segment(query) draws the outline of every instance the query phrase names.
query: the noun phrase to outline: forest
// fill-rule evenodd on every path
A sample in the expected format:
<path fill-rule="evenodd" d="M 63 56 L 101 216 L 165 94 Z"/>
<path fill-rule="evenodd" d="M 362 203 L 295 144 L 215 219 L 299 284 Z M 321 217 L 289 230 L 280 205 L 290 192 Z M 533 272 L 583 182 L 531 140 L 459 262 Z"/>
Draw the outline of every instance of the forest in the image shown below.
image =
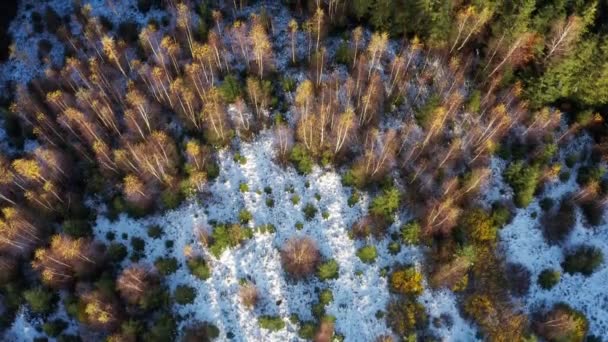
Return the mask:
<path fill-rule="evenodd" d="M 0 61 L 0 335 L 5 341 L 383 341 L 604 341 L 608 333 L 608 269 L 603 258 L 608 249 L 606 162 L 608 158 L 608 2 L 595 0 L 76 0 L 21 1 L 7 31 L 13 39 Z"/>

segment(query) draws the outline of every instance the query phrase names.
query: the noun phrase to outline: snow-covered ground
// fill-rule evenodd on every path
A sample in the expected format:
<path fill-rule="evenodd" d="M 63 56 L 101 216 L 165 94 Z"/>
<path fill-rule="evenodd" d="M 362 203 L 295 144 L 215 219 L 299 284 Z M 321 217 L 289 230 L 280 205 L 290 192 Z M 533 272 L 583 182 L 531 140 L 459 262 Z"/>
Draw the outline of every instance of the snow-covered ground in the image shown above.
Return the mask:
<path fill-rule="evenodd" d="M 16 18 L 9 25 L 9 32 L 12 37 L 11 58 L 5 62 L 0 64 L 0 91 L 5 89 L 7 81 L 12 81 L 16 84 L 26 84 L 31 80 L 43 74 L 49 66 L 62 66 L 64 59 L 64 46 L 55 35 L 45 31 L 38 33 L 34 31 L 32 16 L 34 12 L 44 15 L 47 6 L 51 8 L 61 17 L 70 16 L 70 29 L 72 34 L 76 35 L 81 34 L 82 29 L 73 16 L 76 9 L 75 1 L 57 0 L 48 0 L 44 1 L 32 0 L 24 0 L 19 2 Z M 92 17 L 104 17 L 113 23 L 115 31 L 119 24 L 126 21 L 132 21 L 142 28 L 152 19 L 159 21 L 165 12 L 153 8 L 144 14 L 138 10 L 138 0 L 86 0 L 81 2 Z M 48 59 L 39 60 L 38 55 L 38 45 L 41 40 L 46 40 L 52 44 Z"/>
<path fill-rule="evenodd" d="M 577 217 L 575 227 L 564 243 L 560 245 L 549 245 L 544 238 L 540 224 L 540 219 L 542 211 L 539 205 L 539 198 L 549 197 L 557 201 L 566 193 L 575 192 L 578 188 L 576 181 L 576 172 L 572 172 L 569 180 L 564 183 L 557 181 L 548 185 L 543 195 L 538 197 L 526 209 L 518 209 L 511 223 L 504 227 L 500 233 L 501 245 L 508 261 L 521 263 L 531 271 L 531 285 L 529 293 L 522 300 L 524 307 L 531 313 L 558 302 L 564 302 L 586 314 L 590 324 L 590 334 L 597 336 L 608 336 L 608 295 L 606 284 L 608 284 L 608 262 L 604 262 L 593 274 L 587 277 L 580 274 L 569 274 L 564 272 L 561 266 L 564 256 L 563 252 L 581 244 L 589 244 L 600 248 L 603 252 L 604 256 L 608 256 L 608 218 L 604 212 L 604 224 L 591 228 L 584 224 L 581 212 L 577 209 Z M 540 287 L 537 280 L 540 273 L 547 267 L 562 272 L 561 281 L 550 290 L 545 290 Z M 584 136 L 562 151 L 562 158 L 568 153 L 581 150 L 588 141 L 588 137 Z"/>
<path fill-rule="evenodd" d="M 172 255 L 184 263 L 183 249 L 188 245 L 200 250 L 195 233 L 195 227 L 208 226 L 209 221 L 236 222 L 238 213 L 243 207 L 253 214 L 252 227 L 268 224 L 276 226 L 276 233 L 257 233 L 241 247 L 225 251 L 219 259 L 206 255 L 211 262 L 212 274 L 210 279 L 202 281 L 192 276 L 184 266 L 168 278 L 171 289 L 181 283 L 196 287 L 198 294 L 193 304 L 175 307 L 176 312 L 189 319 L 180 324 L 186 325 L 191 320 L 212 322 L 220 328 L 222 340 L 229 331 L 239 340 L 297 341 L 297 326 L 289 322 L 288 318 L 296 313 L 302 321 L 312 320 L 311 306 L 315 303 L 319 290 L 328 287 L 333 291 L 334 301 L 326 307 L 326 312 L 336 318 L 335 328 L 348 341 L 369 341 L 380 335 L 391 333 L 383 318 L 376 318 L 377 311 L 384 311 L 390 298 L 386 278 L 381 275 L 381 269 L 397 262 L 421 265 L 422 255 L 418 248 L 404 248 L 395 257 L 388 252 L 388 241 L 377 241 L 378 259 L 372 266 L 362 263 L 355 253 L 365 243 L 348 239 L 348 228 L 361 216 L 367 207 L 367 196 L 351 208 L 346 204 L 351 190 L 342 187 L 339 174 L 317 168 L 308 176 L 299 175 L 291 168 L 285 169 L 273 162 L 273 143 L 271 135 L 263 133 L 254 143 L 241 143 L 240 154 L 246 158 L 246 164 L 235 162 L 231 153 L 224 152 L 220 154 L 221 175 L 207 187 L 211 197 L 203 198 L 160 216 L 137 220 L 121 217 L 116 223 L 100 218 L 95 229 L 97 237 L 104 239 L 107 232 L 114 232 L 119 240 L 123 233 L 146 240 L 145 262 L 152 264 L 158 256 Z M 308 236 L 315 240 L 323 257 L 335 259 L 340 266 L 339 278 L 324 283 L 314 279 L 299 282 L 288 280 L 281 267 L 279 250 L 286 240 L 295 236 Z M 436 332 L 449 341 L 471 340 L 475 333 L 458 315 L 452 293 L 427 291 L 420 299 L 427 307 L 431 318 L 447 314 L 453 316 L 454 326 L 438 328 Z M 238 296 L 239 279 L 249 278 L 257 287 L 261 295 L 261 302 L 252 313 L 243 306 Z M 285 330 L 274 332 L 259 328 L 257 320 L 258 315 L 278 315 L 287 323 Z M 147 227 L 154 223 L 164 228 L 164 239 L 154 240 L 147 236 Z M 302 209 L 308 202 L 320 209 L 314 219 L 308 222 L 304 219 Z M 165 238 L 174 240 L 174 247 L 167 251 L 164 242 Z M 250 190 L 242 194 L 238 186 L 245 181 Z M 290 199 L 295 194 L 301 197 L 300 203 L 294 205 Z M 268 207 L 265 200 L 270 196 L 275 200 L 273 208 Z M 302 230 L 296 229 L 296 222 L 304 223 Z M 264 193 L 266 186 L 272 189 L 271 195 Z M 321 212 L 329 212 L 329 218 L 323 219 Z M 293 187 L 294 193 L 285 190 Z"/>

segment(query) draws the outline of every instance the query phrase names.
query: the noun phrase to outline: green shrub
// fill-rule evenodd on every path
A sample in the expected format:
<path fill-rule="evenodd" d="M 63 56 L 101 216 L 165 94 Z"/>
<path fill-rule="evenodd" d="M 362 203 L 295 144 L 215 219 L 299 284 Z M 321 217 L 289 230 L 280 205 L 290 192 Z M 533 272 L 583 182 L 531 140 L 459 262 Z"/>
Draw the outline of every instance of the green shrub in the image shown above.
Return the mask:
<path fill-rule="evenodd" d="M 424 128 L 425 130 L 429 128 L 432 122 L 434 116 L 434 112 L 440 107 L 441 103 L 441 98 L 439 94 L 434 94 L 429 97 L 425 103 L 420 109 L 415 112 L 415 118 L 420 126 Z"/>
<path fill-rule="evenodd" d="M 161 238 L 163 234 L 162 228 L 160 226 L 156 225 L 152 225 L 148 227 L 148 229 L 147 233 L 150 238 L 157 239 Z"/>
<path fill-rule="evenodd" d="M 65 220 L 62 225 L 62 231 L 66 234 L 76 238 L 91 236 L 92 234 L 92 227 L 87 221 L 83 220 Z"/>
<path fill-rule="evenodd" d="M 350 52 L 349 50 L 347 41 L 343 40 L 342 40 L 336 51 L 335 56 L 335 61 L 340 64 L 349 65 L 350 59 Z"/>
<path fill-rule="evenodd" d="M 607 171 L 602 167 L 594 167 L 584 166 L 579 169 L 576 180 L 579 185 L 583 186 L 587 185 L 592 182 L 599 182 L 605 173 Z"/>
<path fill-rule="evenodd" d="M 243 182 L 239 184 L 239 191 L 242 193 L 244 193 L 249 191 L 249 187 L 247 183 Z"/>
<path fill-rule="evenodd" d="M 42 329 L 45 334 L 50 337 L 58 337 L 61 333 L 63 331 L 68 327 L 68 323 L 65 321 L 61 319 L 54 319 L 43 324 Z"/>
<path fill-rule="evenodd" d="M 285 327 L 285 323 L 282 318 L 275 316 L 263 315 L 258 318 L 258 324 L 261 328 L 266 329 L 272 331 L 277 331 L 281 330 Z"/>
<path fill-rule="evenodd" d="M 551 269 L 545 269 L 539 274 L 538 281 L 540 287 L 547 290 L 552 288 L 559 282 L 561 277 L 561 273 L 559 271 Z"/>
<path fill-rule="evenodd" d="M 603 262 L 603 253 L 599 248 L 587 245 L 583 245 L 578 247 L 574 250 L 567 253 L 562 266 L 565 271 L 572 274 L 575 273 L 580 273 L 586 276 L 588 276 L 594 272 Z"/>
<path fill-rule="evenodd" d="M 304 226 L 305 225 L 301 222 L 296 222 L 295 227 L 298 230 L 302 230 Z"/>
<path fill-rule="evenodd" d="M 332 291 L 329 289 L 323 289 L 319 294 L 319 303 L 326 305 L 330 304 L 333 300 L 334 299 Z"/>
<path fill-rule="evenodd" d="M 323 263 L 318 266 L 317 275 L 319 279 L 324 281 L 326 280 L 333 279 L 337 279 L 339 275 L 339 266 L 337 262 L 333 259 L 332 259 Z"/>
<path fill-rule="evenodd" d="M 419 223 L 416 221 L 410 221 L 401 227 L 401 237 L 403 241 L 407 244 L 412 245 L 417 245 L 419 242 L 421 229 Z"/>
<path fill-rule="evenodd" d="M 134 251 L 137 252 L 143 252 L 145 248 L 145 242 L 143 239 L 136 237 L 132 237 L 131 240 L 131 245 Z"/>
<path fill-rule="evenodd" d="M 395 271 L 391 274 L 390 281 L 391 289 L 397 293 L 401 294 L 417 296 L 421 294 L 423 290 L 422 279 L 422 274 L 413 267 L 405 267 L 407 268 L 402 268 Z"/>
<path fill-rule="evenodd" d="M 202 280 L 206 280 L 211 276 L 211 272 L 210 268 L 205 260 L 201 255 L 196 257 L 190 258 L 187 261 L 187 266 L 191 274 L 198 278 Z"/>
<path fill-rule="evenodd" d="M 465 212 L 460 218 L 459 227 L 466 236 L 468 241 L 478 244 L 482 244 L 495 242 L 497 235 L 497 228 L 489 214 L 481 208 L 475 208 Z"/>
<path fill-rule="evenodd" d="M 270 208 L 273 208 L 275 204 L 275 202 L 273 198 L 267 198 L 266 201 L 266 206 Z"/>
<path fill-rule="evenodd" d="M 40 286 L 35 288 L 30 289 L 23 292 L 23 297 L 33 312 L 43 314 L 47 314 L 53 311 L 56 298 L 54 292 L 43 287 Z"/>
<path fill-rule="evenodd" d="M 595 226 L 599 226 L 603 221 L 603 216 L 605 207 L 601 200 L 590 200 L 586 201 L 580 205 L 582 212 L 586 220 L 590 225 Z"/>
<path fill-rule="evenodd" d="M 241 211 L 240 209 L 238 216 L 239 220 L 242 224 L 246 224 L 247 223 L 252 219 L 252 215 L 248 210 L 244 209 L 242 209 Z"/>
<path fill-rule="evenodd" d="M 291 198 L 291 202 L 295 205 L 297 205 L 300 201 L 300 196 L 296 194 L 293 194 Z"/>
<path fill-rule="evenodd" d="M 158 257 L 154 263 L 154 264 L 159 273 L 163 275 L 168 275 L 172 274 L 176 272 L 178 268 L 178 260 L 173 257 Z"/>
<path fill-rule="evenodd" d="M 351 195 L 349 196 L 348 201 L 348 205 L 349 207 L 353 207 L 355 204 L 359 202 L 360 198 L 358 191 L 353 191 Z"/>
<path fill-rule="evenodd" d="M 209 248 L 210 252 L 217 258 L 222 254 L 225 249 L 232 247 L 236 247 L 244 241 L 251 238 L 253 235 L 252 229 L 244 227 L 238 224 L 234 224 L 229 226 L 225 225 L 219 225 L 215 227 L 211 235 L 212 242 Z"/>
<path fill-rule="evenodd" d="M 368 245 L 359 249 L 356 254 L 362 262 L 369 264 L 373 263 L 376 260 L 377 256 L 377 252 L 376 247 L 372 245 Z"/>
<path fill-rule="evenodd" d="M 288 76 L 286 76 L 281 79 L 281 85 L 284 92 L 288 93 L 294 90 L 295 89 L 296 81 L 292 78 Z"/>
<path fill-rule="evenodd" d="M 481 92 L 478 90 L 473 90 L 470 95 L 466 105 L 466 110 L 471 113 L 478 113 L 480 109 L 481 103 Z"/>
<path fill-rule="evenodd" d="M 304 322 L 306 323 L 302 323 L 298 331 L 298 336 L 302 339 L 308 340 L 312 340 L 314 338 L 316 329 L 314 323 L 308 322 Z"/>
<path fill-rule="evenodd" d="M 123 261 L 126 257 L 128 253 L 125 245 L 120 243 L 114 242 L 109 245 L 109 246 L 107 250 L 107 255 L 109 259 L 110 262 L 119 263 Z"/>
<path fill-rule="evenodd" d="M 399 207 L 400 201 L 400 194 L 398 189 L 394 187 L 389 188 L 384 190 L 382 194 L 374 198 L 370 207 L 370 212 L 375 215 L 383 217 L 390 222 L 392 218 L 392 215 L 396 212 Z"/>
<path fill-rule="evenodd" d="M 555 202 L 552 198 L 548 197 L 546 197 L 541 200 L 540 200 L 539 204 L 540 208 L 544 211 L 548 211 L 552 208 L 553 208 Z"/>
<path fill-rule="evenodd" d="M 297 143 L 293 148 L 290 153 L 289 159 L 295 166 L 298 171 L 302 174 L 309 174 L 312 170 L 313 164 L 313 160 L 308 152 L 305 147 Z"/>
<path fill-rule="evenodd" d="M 395 255 L 399 253 L 401 250 L 401 245 L 400 243 L 396 241 L 393 241 L 389 243 L 388 248 L 389 252 L 391 255 Z"/>
<path fill-rule="evenodd" d="M 410 297 L 403 296 L 399 298 L 391 301 L 388 305 L 386 315 L 386 321 L 393 331 L 400 336 L 411 336 L 416 330 L 423 329 L 428 323 L 428 317 L 424 306 L 420 303 Z M 405 341 L 416 341 L 415 333 L 413 339 L 406 338 Z"/>
<path fill-rule="evenodd" d="M 175 209 L 181 204 L 184 199 L 183 193 L 178 189 L 165 189 L 161 194 L 161 201 L 163 208 L 170 210 Z"/>
<path fill-rule="evenodd" d="M 177 285 L 174 294 L 174 298 L 176 303 L 182 305 L 191 304 L 194 300 L 196 296 L 196 292 L 195 288 L 185 285 Z"/>
<path fill-rule="evenodd" d="M 246 158 L 246 157 L 237 152 L 237 153 L 234 154 L 233 160 L 238 163 L 242 165 L 246 164 L 247 159 Z"/>
<path fill-rule="evenodd" d="M 532 200 L 539 180 L 540 174 L 539 168 L 536 166 L 531 166 L 525 165 L 521 160 L 510 164 L 504 172 L 503 176 L 507 182 L 512 188 L 514 192 L 514 201 L 516 205 L 521 208 L 528 206 Z"/>
<path fill-rule="evenodd" d="M 147 341 L 171 341 L 175 340 L 176 330 L 176 326 L 175 319 L 169 314 L 163 313 L 153 322 L 149 326 L 147 331 L 144 335 L 142 340 Z"/>
<path fill-rule="evenodd" d="M 233 75 L 227 75 L 224 79 L 220 87 L 220 93 L 223 99 L 228 103 L 233 103 L 237 98 L 242 96 L 242 88 L 240 83 L 237 78 Z"/>
<path fill-rule="evenodd" d="M 312 203 L 307 203 L 305 207 L 303 209 L 304 216 L 307 221 L 308 221 L 312 220 L 315 216 L 318 210 L 317 209 Z"/>

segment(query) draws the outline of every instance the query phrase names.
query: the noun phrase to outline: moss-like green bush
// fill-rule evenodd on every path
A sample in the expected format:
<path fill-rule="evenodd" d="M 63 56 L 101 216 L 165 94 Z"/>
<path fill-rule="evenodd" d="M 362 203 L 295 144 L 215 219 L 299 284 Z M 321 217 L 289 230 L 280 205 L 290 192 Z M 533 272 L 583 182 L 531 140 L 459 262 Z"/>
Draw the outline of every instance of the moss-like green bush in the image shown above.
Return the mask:
<path fill-rule="evenodd" d="M 332 291 L 329 289 L 323 289 L 319 294 L 319 303 L 326 305 L 330 304 L 333 300 L 334 299 Z"/>
<path fill-rule="evenodd" d="M 218 257 L 228 248 L 235 247 L 253 236 L 253 233 L 252 229 L 236 224 L 231 225 L 219 225 L 215 227 L 211 235 L 211 243 L 209 247 L 210 252 L 216 257 Z"/>
<path fill-rule="evenodd" d="M 599 248 L 587 245 L 582 245 L 567 253 L 562 266 L 565 271 L 569 273 L 580 273 L 587 276 L 593 273 L 603 262 L 603 253 Z"/>
<path fill-rule="evenodd" d="M 310 322 L 304 322 L 306 323 L 301 323 L 301 325 L 298 331 L 298 336 L 303 339 L 308 340 L 312 340 L 314 337 L 316 328 L 314 323 Z"/>
<path fill-rule="evenodd" d="M 540 287 L 547 290 L 552 288 L 559 282 L 561 278 L 561 274 L 559 271 L 551 269 L 545 269 L 539 274 L 538 281 Z"/>
<path fill-rule="evenodd" d="M 391 221 L 393 215 L 399 207 L 400 203 L 400 193 L 398 189 L 394 187 L 389 188 L 384 190 L 382 194 L 373 199 L 372 203 L 370 207 L 370 212 L 375 215 L 385 218 L 387 221 Z"/>
<path fill-rule="evenodd" d="M 65 321 L 61 319 L 53 319 L 55 320 L 48 321 L 43 324 L 42 329 L 45 334 L 50 337 L 58 337 L 61 333 L 63 331 L 68 327 L 68 323 Z"/>
<path fill-rule="evenodd" d="M 416 330 L 424 328 L 428 323 L 428 318 L 424 306 L 413 299 L 409 297 L 402 297 L 398 299 L 391 301 L 387 307 L 386 318 L 387 324 L 391 327 L 394 332 L 400 336 L 411 336 Z M 416 341 L 415 334 L 413 339 L 404 339 L 407 341 Z"/>
<path fill-rule="evenodd" d="M 607 172 L 603 167 L 594 167 L 584 166 L 579 169 L 576 180 L 579 185 L 583 186 L 587 185 L 592 182 L 599 182 L 603 176 Z"/>
<path fill-rule="evenodd" d="M 422 274 L 413 267 L 405 267 L 407 268 L 402 268 L 395 271 L 391 274 L 390 279 L 391 290 L 395 291 L 396 293 L 408 295 L 416 296 L 422 293 L 423 289 L 422 280 Z"/>
<path fill-rule="evenodd" d="M 161 238 L 163 234 L 162 228 L 160 226 L 156 225 L 152 225 L 148 227 L 148 229 L 147 233 L 150 238 L 157 239 Z"/>
<path fill-rule="evenodd" d="M 239 191 L 242 193 L 248 192 L 249 191 L 249 187 L 247 183 L 245 182 L 243 182 L 239 184 Z"/>
<path fill-rule="evenodd" d="M 220 87 L 219 86 L 221 97 L 228 103 L 233 103 L 237 98 L 242 96 L 242 87 L 238 79 L 233 75 L 227 75 L 224 79 Z"/>
<path fill-rule="evenodd" d="M 154 264 L 159 273 L 163 275 L 168 275 L 172 274 L 176 272 L 178 268 L 178 260 L 172 257 L 159 257 L 154 263 Z"/>
<path fill-rule="evenodd" d="M 317 209 L 312 203 L 307 203 L 303 209 L 304 216 L 307 221 L 308 221 L 312 220 L 315 216 L 318 210 Z"/>
<path fill-rule="evenodd" d="M 175 289 L 174 296 L 175 302 L 178 304 L 182 305 L 191 304 L 194 300 L 196 296 L 196 292 L 195 288 L 185 285 L 178 285 Z"/>
<path fill-rule="evenodd" d="M 459 223 L 459 227 L 465 234 L 468 241 L 478 244 L 491 243 L 495 241 L 497 237 L 497 228 L 489 214 L 481 208 L 476 208 L 466 211 L 461 217 Z"/>
<path fill-rule="evenodd" d="M 521 161 L 517 161 L 510 164 L 504 172 L 503 176 L 507 182 L 512 187 L 515 196 L 514 201 L 516 205 L 521 208 L 528 206 L 532 200 L 539 180 L 540 174 L 539 167 L 526 165 Z"/>
<path fill-rule="evenodd" d="M 362 262 L 369 264 L 374 263 L 377 257 L 377 252 L 376 247 L 372 245 L 368 245 L 359 249 L 356 254 Z"/>
<path fill-rule="evenodd" d="M 312 170 L 314 162 L 308 151 L 307 151 L 305 147 L 297 143 L 293 148 L 290 153 L 289 159 L 295 166 L 298 171 L 303 174 L 309 174 Z"/>
<path fill-rule="evenodd" d="M 66 234 L 76 238 L 82 237 L 91 236 L 92 232 L 91 225 L 87 221 L 83 220 L 79 220 L 67 220 L 63 222 L 62 227 L 62 231 Z"/>
<path fill-rule="evenodd" d="M 238 215 L 239 221 L 243 224 L 245 224 L 249 222 L 253 217 L 251 213 L 247 210 L 245 209 L 241 209 L 243 210 L 240 210 Z"/>
<path fill-rule="evenodd" d="M 137 252 L 143 252 L 145 248 L 145 242 L 143 239 L 136 237 L 132 237 L 131 240 L 131 245 L 134 251 Z"/>
<path fill-rule="evenodd" d="M 202 256 L 197 256 L 187 260 L 187 266 L 191 274 L 202 280 L 206 280 L 211 276 L 211 272 L 210 268 L 207 263 Z"/>
<path fill-rule="evenodd" d="M 114 242 L 109 245 L 109 246 L 107 250 L 107 255 L 109 259 L 110 262 L 118 263 L 123 261 L 126 257 L 128 253 L 125 245 L 120 243 Z"/>
<path fill-rule="evenodd" d="M 290 199 L 293 204 L 296 205 L 300 202 L 300 196 L 296 194 L 295 194 L 293 195 L 292 195 L 291 199 Z"/>
<path fill-rule="evenodd" d="M 53 310 L 56 299 L 54 292 L 43 287 L 40 286 L 35 288 L 27 290 L 23 292 L 23 297 L 33 312 L 43 314 L 48 314 Z"/>
<path fill-rule="evenodd" d="M 285 327 L 285 323 L 281 317 L 265 315 L 258 317 L 258 324 L 261 328 L 266 329 L 272 331 L 277 331 L 281 330 Z"/>
<path fill-rule="evenodd" d="M 170 210 L 175 209 L 181 204 L 184 199 L 183 192 L 178 189 L 165 189 L 161 194 L 161 201 L 163 208 Z"/>
<path fill-rule="evenodd" d="M 421 227 L 417 221 L 412 221 L 407 223 L 401 227 L 401 239 L 407 244 L 412 245 L 416 245 L 419 243 L 421 231 Z"/>

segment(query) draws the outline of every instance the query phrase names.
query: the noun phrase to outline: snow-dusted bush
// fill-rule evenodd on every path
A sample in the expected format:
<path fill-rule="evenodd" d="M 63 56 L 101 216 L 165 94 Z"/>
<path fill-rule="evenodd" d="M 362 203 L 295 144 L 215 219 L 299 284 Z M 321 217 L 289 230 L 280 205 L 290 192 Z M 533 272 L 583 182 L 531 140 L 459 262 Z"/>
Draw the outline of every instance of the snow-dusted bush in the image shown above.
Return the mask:
<path fill-rule="evenodd" d="M 518 207 L 526 207 L 532 201 L 540 176 L 540 172 L 537 166 L 526 165 L 521 160 L 510 164 L 504 171 L 503 176 L 507 183 L 512 187 L 515 194 L 514 201 Z"/>
<path fill-rule="evenodd" d="M 317 275 L 319 279 L 324 281 L 326 280 L 333 279 L 337 279 L 339 275 L 339 266 L 337 262 L 333 259 L 327 261 L 320 264 L 317 270 Z"/>
<path fill-rule="evenodd" d="M 178 268 L 178 262 L 176 258 L 172 257 L 159 257 L 154 263 L 154 265 L 160 274 L 164 275 L 168 275 L 172 274 L 176 272 Z"/>
<path fill-rule="evenodd" d="M 566 253 L 562 266 L 565 271 L 569 273 L 580 273 L 587 276 L 592 274 L 603 262 L 604 257 L 603 256 L 602 250 L 596 247 L 588 245 L 582 245 Z"/>
<path fill-rule="evenodd" d="M 280 317 L 275 316 L 263 315 L 258 318 L 258 323 L 261 328 L 266 329 L 272 331 L 277 331 L 281 330 L 285 327 L 285 323 L 283 319 Z"/>
<path fill-rule="evenodd" d="M 377 250 L 375 246 L 373 245 L 369 245 L 361 248 L 357 250 L 357 255 L 362 262 L 369 264 L 374 263 L 377 257 Z"/>
<path fill-rule="evenodd" d="M 300 237 L 288 240 L 281 250 L 281 262 L 285 271 L 292 277 L 296 279 L 306 277 L 312 274 L 316 268 L 320 258 L 320 255 L 316 244 L 310 237 Z"/>
<path fill-rule="evenodd" d="M 548 290 L 552 288 L 558 283 L 559 283 L 561 277 L 561 273 L 559 271 L 552 269 L 544 269 L 539 275 L 538 280 L 539 286 L 544 289 Z"/>
<path fill-rule="evenodd" d="M 194 256 L 185 261 L 191 274 L 198 278 L 202 280 L 208 279 L 211 275 L 211 271 L 209 266 L 206 261 L 202 256 Z"/>
<path fill-rule="evenodd" d="M 401 238 L 406 244 L 411 245 L 417 245 L 420 239 L 421 229 L 419 223 L 416 221 L 412 221 L 405 224 L 401 227 Z"/>
<path fill-rule="evenodd" d="M 226 225 L 222 224 L 215 227 L 211 235 L 211 243 L 209 247 L 210 252 L 217 258 L 228 248 L 234 248 L 253 236 L 253 232 L 251 228 L 244 227 L 238 224 Z M 247 216 L 246 218 L 251 216 Z"/>
<path fill-rule="evenodd" d="M 177 304 L 184 305 L 189 304 L 193 302 L 196 296 L 196 289 L 192 287 L 185 285 L 179 285 L 175 288 L 174 297 L 175 301 Z"/>

